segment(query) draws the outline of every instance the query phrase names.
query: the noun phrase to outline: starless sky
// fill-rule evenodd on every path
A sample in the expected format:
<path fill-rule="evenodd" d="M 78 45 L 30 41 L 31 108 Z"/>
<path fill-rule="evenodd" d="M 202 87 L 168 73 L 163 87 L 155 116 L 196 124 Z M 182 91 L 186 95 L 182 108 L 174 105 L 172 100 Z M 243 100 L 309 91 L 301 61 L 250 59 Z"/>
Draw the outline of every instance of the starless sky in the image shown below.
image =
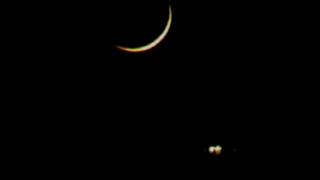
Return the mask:
<path fill-rule="evenodd" d="M 59 106 L 68 105 L 67 101 L 72 94 L 75 98 L 75 104 L 85 104 L 88 108 L 75 114 L 80 116 L 90 108 L 94 110 L 84 124 L 95 124 L 90 132 L 100 132 L 99 136 L 92 135 L 94 140 L 87 141 L 102 153 L 108 150 L 115 154 L 114 161 L 132 159 L 131 165 L 138 161 L 148 163 L 167 162 L 173 168 L 177 163 L 189 169 L 200 167 L 209 175 L 212 167 L 232 168 L 236 169 L 243 156 L 236 155 L 254 151 L 247 145 L 256 141 L 251 140 L 252 134 L 257 135 L 253 127 L 259 127 L 258 122 L 268 119 L 260 103 L 273 97 L 266 85 L 266 79 L 271 76 L 268 68 L 274 65 L 274 61 L 267 52 L 272 45 L 266 40 L 272 37 L 266 18 L 266 9 L 263 5 L 242 2 L 174 1 L 120 1 L 98 3 L 81 1 L 76 3 L 54 4 L 42 8 L 41 16 L 37 13 L 31 18 L 26 18 L 25 33 L 33 41 L 24 41 L 30 49 L 27 53 L 32 54 L 32 60 L 23 62 L 41 73 L 35 73 L 37 78 L 43 78 L 39 83 L 43 89 L 45 83 L 54 91 L 51 95 L 61 91 L 64 95 Z M 168 35 L 156 48 L 142 54 L 129 54 L 116 49 L 115 45 L 138 45 L 147 43 L 162 32 L 167 20 L 169 3 L 172 8 L 173 17 L 172 26 Z M 214 161 L 207 151 L 210 145 L 220 145 L 223 149 L 220 158 Z M 104 117 L 113 113 L 117 118 Z M 26 28 L 33 27 L 36 23 L 38 29 Z M 30 33 L 35 34 L 40 38 L 36 39 Z M 110 133 L 111 129 L 116 130 L 115 134 Z M 70 105 L 67 109 L 77 106 Z M 246 137 L 245 132 L 251 134 Z"/>

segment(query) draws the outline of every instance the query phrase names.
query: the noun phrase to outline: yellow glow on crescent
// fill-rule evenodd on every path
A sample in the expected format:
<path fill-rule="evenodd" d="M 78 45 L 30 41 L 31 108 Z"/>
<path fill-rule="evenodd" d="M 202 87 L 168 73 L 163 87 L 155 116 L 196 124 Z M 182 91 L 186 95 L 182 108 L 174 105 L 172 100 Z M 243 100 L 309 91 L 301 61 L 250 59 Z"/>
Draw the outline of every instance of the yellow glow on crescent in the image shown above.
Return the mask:
<path fill-rule="evenodd" d="M 136 53 L 143 52 L 151 49 L 158 45 L 166 36 L 168 33 L 170 29 L 172 21 L 172 10 L 170 5 L 169 7 L 169 15 L 167 24 L 164 30 L 155 40 L 148 44 L 143 46 L 131 48 L 130 47 L 116 46 L 119 49 L 127 52 Z"/>

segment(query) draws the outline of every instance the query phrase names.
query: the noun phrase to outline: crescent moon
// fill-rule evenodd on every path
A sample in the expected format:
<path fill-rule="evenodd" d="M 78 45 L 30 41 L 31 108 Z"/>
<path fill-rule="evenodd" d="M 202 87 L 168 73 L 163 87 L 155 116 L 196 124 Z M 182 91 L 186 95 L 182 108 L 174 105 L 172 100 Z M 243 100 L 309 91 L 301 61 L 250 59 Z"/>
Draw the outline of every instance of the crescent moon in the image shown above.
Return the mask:
<path fill-rule="evenodd" d="M 167 23 L 165 28 L 163 32 L 154 40 L 150 43 L 146 45 L 138 47 L 132 47 L 116 46 L 118 49 L 131 53 L 139 53 L 147 51 L 155 47 L 159 44 L 161 43 L 168 33 L 170 29 L 172 22 L 172 10 L 170 5 L 169 8 L 169 14 Z"/>

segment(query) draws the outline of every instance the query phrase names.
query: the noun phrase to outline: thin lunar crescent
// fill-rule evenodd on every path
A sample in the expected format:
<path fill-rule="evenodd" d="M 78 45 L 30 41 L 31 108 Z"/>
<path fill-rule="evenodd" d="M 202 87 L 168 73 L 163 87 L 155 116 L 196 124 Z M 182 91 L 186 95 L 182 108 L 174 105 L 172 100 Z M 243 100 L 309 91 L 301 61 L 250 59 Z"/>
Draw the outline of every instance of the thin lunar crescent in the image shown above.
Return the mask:
<path fill-rule="evenodd" d="M 119 49 L 127 52 L 134 53 L 138 53 L 142 52 L 147 51 L 155 47 L 165 38 L 169 31 L 172 23 L 172 10 L 170 5 L 169 8 L 169 13 L 168 20 L 166 26 L 164 30 L 155 40 L 148 44 L 143 46 L 137 47 L 132 47 L 116 46 Z"/>

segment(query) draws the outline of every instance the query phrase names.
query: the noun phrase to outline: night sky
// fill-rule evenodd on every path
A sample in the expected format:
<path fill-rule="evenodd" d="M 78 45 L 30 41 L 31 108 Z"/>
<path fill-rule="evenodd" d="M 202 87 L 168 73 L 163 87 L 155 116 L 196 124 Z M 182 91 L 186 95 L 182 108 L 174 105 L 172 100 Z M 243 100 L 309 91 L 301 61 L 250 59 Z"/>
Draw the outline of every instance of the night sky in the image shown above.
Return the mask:
<path fill-rule="evenodd" d="M 168 1 L 126 1 L 120 0 L 95 3 L 89 2 L 34 4 L 25 17 L 21 15 L 20 22 L 24 32 L 16 36 L 17 42 L 21 40 L 22 53 L 29 61 L 20 60 L 16 68 L 23 69 L 29 76 L 21 76 L 25 83 L 24 87 L 39 87 L 37 88 L 24 88 L 40 96 L 38 101 L 29 96 L 36 105 L 37 115 L 35 119 L 42 119 L 41 123 L 33 123 L 41 133 L 35 133 L 33 140 L 26 144 L 30 151 L 43 157 L 39 163 L 55 162 L 55 167 L 72 170 L 75 174 L 87 173 L 88 177 L 105 175 L 108 170 L 120 176 L 127 173 L 136 176 L 148 177 L 145 172 L 168 178 L 168 173 L 174 172 L 173 178 L 183 175 L 187 177 L 235 177 L 251 174 L 247 171 L 262 159 L 265 146 L 273 143 L 266 140 L 270 133 L 266 129 L 274 125 L 277 118 L 273 113 L 280 101 L 275 101 L 277 91 L 271 83 L 281 85 L 283 81 L 278 79 L 279 71 L 286 62 L 277 61 L 279 57 L 270 52 L 277 52 L 282 41 L 275 42 L 275 28 L 270 23 L 278 23 L 269 11 L 270 4 L 246 2 L 212 1 Z M 172 7 L 173 17 L 172 25 L 166 38 L 155 48 L 139 54 L 127 53 L 116 48 L 115 45 L 136 46 L 147 44 L 161 33 L 166 24 L 169 3 Z M 219 144 L 222 148 L 221 155 L 215 156 L 208 152 L 208 148 Z M 34 151 L 34 146 L 41 146 L 41 150 Z"/>

